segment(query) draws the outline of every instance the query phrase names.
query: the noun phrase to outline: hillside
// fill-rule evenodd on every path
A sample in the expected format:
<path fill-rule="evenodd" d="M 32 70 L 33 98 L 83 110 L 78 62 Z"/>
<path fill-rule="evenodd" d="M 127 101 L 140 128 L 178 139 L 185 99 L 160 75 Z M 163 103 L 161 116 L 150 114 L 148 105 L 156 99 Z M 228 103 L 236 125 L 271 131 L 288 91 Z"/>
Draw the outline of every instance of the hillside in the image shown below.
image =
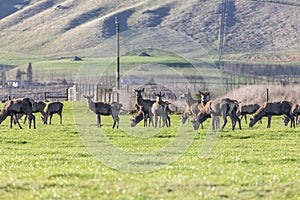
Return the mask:
<path fill-rule="evenodd" d="M 193 0 L 179 1 L 171 0 L 159 1 L 147 0 L 143 1 L 133 0 L 104 0 L 100 1 L 88 0 L 83 1 L 75 0 L 15 0 L 11 1 L 0 1 L 0 44 L 2 52 L 21 52 L 49 56 L 76 55 L 87 55 L 92 48 L 99 45 L 106 39 L 115 34 L 115 17 L 117 16 L 120 23 L 120 30 L 124 31 L 136 28 L 157 27 L 167 27 L 185 34 L 191 37 L 201 46 L 205 47 L 215 59 L 216 58 L 220 42 L 220 29 L 223 34 L 223 58 L 233 60 L 260 61 L 294 61 L 299 62 L 300 58 L 300 3 L 296 0 L 266 0 L 262 1 L 254 0 Z M 223 24 L 220 22 L 223 15 Z"/>

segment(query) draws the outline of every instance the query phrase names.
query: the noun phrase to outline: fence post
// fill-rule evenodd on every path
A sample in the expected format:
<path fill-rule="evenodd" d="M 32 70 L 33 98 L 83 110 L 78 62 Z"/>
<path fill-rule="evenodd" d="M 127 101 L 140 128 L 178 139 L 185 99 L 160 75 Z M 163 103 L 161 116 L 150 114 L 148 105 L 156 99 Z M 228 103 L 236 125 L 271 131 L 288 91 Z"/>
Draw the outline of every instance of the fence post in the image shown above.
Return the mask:
<path fill-rule="evenodd" d="M 268 103 L 269 101 L 269 89 L 267 87 L 266 100 Z"/>

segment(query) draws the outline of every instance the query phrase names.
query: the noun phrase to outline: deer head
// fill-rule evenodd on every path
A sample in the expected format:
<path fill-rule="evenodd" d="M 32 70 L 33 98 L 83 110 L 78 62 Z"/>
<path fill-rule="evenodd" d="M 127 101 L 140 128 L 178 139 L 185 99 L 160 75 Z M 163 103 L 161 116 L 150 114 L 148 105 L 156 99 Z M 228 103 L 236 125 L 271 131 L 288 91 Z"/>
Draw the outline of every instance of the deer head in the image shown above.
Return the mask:
<path fill-rule="evenodd" d="M 202 103 L 205 104 L 209 101 L 210 101 L 210 92 L 203 92 L 199 91 L 200 96 L 201 100 Z"/>
<path fill-rule="evenodd" d="M 144 88 L 140 89 L 136 89 L 134 90 L 136 97 L 141 97 L 142 96 L 142 92 L 144 92 Z"/>

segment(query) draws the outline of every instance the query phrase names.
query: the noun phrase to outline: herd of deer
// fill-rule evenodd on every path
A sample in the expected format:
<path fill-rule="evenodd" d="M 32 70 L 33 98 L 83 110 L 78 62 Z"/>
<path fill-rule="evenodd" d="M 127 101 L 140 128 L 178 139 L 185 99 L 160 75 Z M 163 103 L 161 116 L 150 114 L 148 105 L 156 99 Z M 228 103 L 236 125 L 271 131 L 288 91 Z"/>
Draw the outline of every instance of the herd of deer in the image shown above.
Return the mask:
<path fill-rule="evenodd" d="M 191 121 L 195 130 L 198 130 L 200 125 L 202 126 L 203 122 L 211 117 L 212 129 L 219 129 L 220 122 L 219 117 L 223 118 L 222 130 L 227 123 L 227 115 L 231 118 L 232 130 L 234 130 L 237 122 L 241 130 L 241 119 L 244 117 L 247 124 L 246 114 L 253 114 L 248 127 L 252 127 L 264 117 L 268 117 L 267 128 L 270 128 L 272 115 L 283 115 L 284 124 L 287 125 L 290 121 L 290 127 L 295 127 L 295 117 L 298 123 L 298 115 L 300 112 L 300 106 L 287 101 L 275 102 L 267 102 L 259 106 L 258 104 L 242 105 L 239 101 L 227 98 L 223 98 L 211 100 L 209 92 L 203 92 L 199 91 L 200 100 L 193 99 L 190 92 L 182 95 L 186 102 L 186 107 L 182 115 L 181 120 L 183 125 L 191 115 L 193 118 Z M 47 104 L 42 101 L 35 101 L 29 98 L 20 98 L 18 99 L 8 100 L 0 112 L 0 125 L 10 115 L 10 129 L 12 126 L 13 122 L 17 123 L 22 130 L 19 119 L 22 115 L 26 115 L 24 123 L 28 117 L 29 129 L 33 120 L 34 129 L 36 126 L 34 113 L 41 112 L 43 123 L 47 125 L 48 117 L 50 125 L 53 114 L 57 113 L 60 117 L 60 125 L 62 122 L 62 114 L 63 104 L 60 102 L 52 102 Z M 171 111 L 169 107 L 171 103 L 167 101 L 163 101 L 164 94 L 160 93 L 155 93 L 156 99 L 154 100 L 145 99 L 141 96 L 145 89 L 135 89 L 135 107 L 136 113 L 131 120 L 131 127 L 135 127 L 139 122 L 144 121 L 144 127 L 150 126 L 157 127 L 171 126 L 171 121 L 169 115 Z M 87 99 L 88 108 L 96 114 L 97 120 L 97 126 L 101 128 L 101 115 L 111 115 L 114 121 L 112 128 L 119 127 L 119 113 L 123 104 L 115 102 L 93 102 L 94 95 L 84 95 L 83 97 Z"/>
<path fill-rule="evenodd" d="M 209 92 L 203 92 L 199 91 L 200 100 L 193 99 L 190 92 L 182 95 L 181 98 L 184 98 L 186 103 L 186 107 L 182 115 L 181 120 L 183 125 L 191 115 L 194 117 L 191 121 L 195 130 L 198 130 L 199 126 L 207 119 L 211 117 L 212 129 L 220 129 L 219 125 L 220 121 L 218 117 L 222 117 L 223 122 L 221 130 L 224 128 L 227 122 L 227 116 L 230 117 L 232 125 L 232 130 L 234 130 L 237 122 L 241 130 L 241 119 L 244 118 L 247 124 L 247 115 L 252 113 L 252 117 L 248 127 L 252 127 L 264 117 L 268 118 L 267 128 L 270 128 L 271 118 L 274 115 L 283 115 L 284 124 L 286 125 L 290 122 L 290 127 L 295 127 L 295 119 L 298 119 L 298 115 L 300 112 L 300 106 L 287 101 L 275 102 L 267 102 L 261 105 L 256 104 L 242 105 L 239 101 L 227 98 L 223 98 L 212 100 L 211 101 Z M 144 126 L 147 126 L 147 119 L 149 119 L 149 127 L 151 121 L 153 124 L 153 116 L 155 119 L 154 127 L 157 127 L 157 117 L 160 117 L 163 123 L 162 126 L 166 124 L 170 127 L 170 118 L 168 115 L 170 112 L 169 105 L 170 103 L 166 101 L 162 101 L 162 93 L 156 94 L 156 101 L 147 100 L 142 98 L 142 93 L 144 89 L 139 90 L 135 89 L 135 105 L 137 112 L 131 120 L 132 120 L 131 126 L 134 126 L 141 121 L 144 120 Z"/>
<path fill-rule="evenodd" d="M 19 122 L 19 120 L 23 115 L 27 115 L 25 117 L 24 124 L 26 121 L 28 117 L 29 124 L 29 128 L 31 128 L 31 125 L 33 121 L 34 130 L 36 128 L 36 124 L 35 117 L 33 114 L 34 113 L 40 112 L 42 115 L 42 120 L 44 124 L 47 124 L 49 117 L 49 124 L 51 124 L 53 114 L 58 114 L 60 117 L 60 124 L 62 124 L 62 114 L 63 104 L 60 102 L 53 102 L 46 104 L 45 102 L 41 101 L 36 101 L 32 99 L 28 98 L 17 98 L 19 99 L 14 99 L 6 101 L 1 111 L 0 112 L 0 125 L 9 115 L 10 117 L 10 128 L 12 128 L 12 126 L 13 122 L 17 124 L 18 124 L 19 128 L 22 129 L 22 127 Z"/>

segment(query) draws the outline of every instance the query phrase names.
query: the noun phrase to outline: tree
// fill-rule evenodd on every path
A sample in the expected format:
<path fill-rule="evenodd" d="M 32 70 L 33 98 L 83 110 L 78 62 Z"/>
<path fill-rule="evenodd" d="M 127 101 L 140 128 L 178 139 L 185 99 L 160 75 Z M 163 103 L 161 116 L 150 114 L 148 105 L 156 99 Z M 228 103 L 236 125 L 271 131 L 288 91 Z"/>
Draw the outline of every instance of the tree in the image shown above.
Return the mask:
<path fill-rule="evenodd" d="M 27 77 L 28 85 L 32 85 L 33 81 L 33 77 L 32 66 L 30 62 L 27 69 Z"/>
<path fill-rule="evenodd" d="M 2 86 L 4 86 L 6 82 L 6 75 L 5 71 L 3 71 L 1 72 L 2 82 Z"/>
<path fill-rule="evenodd" d="M 16 75 L 16 80 L 22 81 L 20 80 L 22 80 L 22 76 L 23 74 L 21 70 L 19 69 L 18 68 Z"/>

